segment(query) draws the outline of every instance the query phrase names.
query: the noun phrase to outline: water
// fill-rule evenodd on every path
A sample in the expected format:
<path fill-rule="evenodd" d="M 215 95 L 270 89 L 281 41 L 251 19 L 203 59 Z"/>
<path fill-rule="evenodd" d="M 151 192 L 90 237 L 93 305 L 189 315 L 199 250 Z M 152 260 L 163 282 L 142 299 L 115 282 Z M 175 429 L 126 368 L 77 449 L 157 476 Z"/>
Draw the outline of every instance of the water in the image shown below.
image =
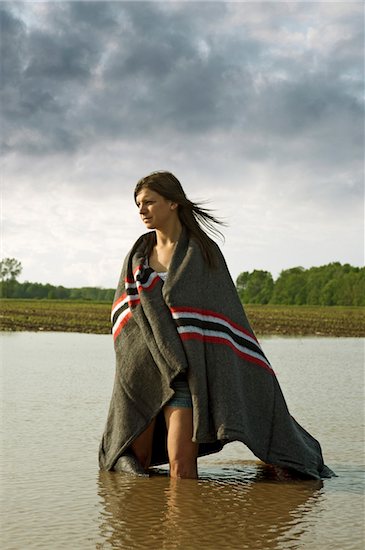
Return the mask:
<path fill-rule="evenodd" d="M 364 341 L 350 338 L 264 338 L 261 342 L 276 371 L 291 411 L 297 420 L 321 441 L 326 462 L 339 476 L 325 481 L 281 482 L 270 479 L 265 469 L 241 443 L 230 444 L 220 453 L 199 460 L 200 480 L 170 480 L 162 468 L 149 480 L 98 471 L 97 452 L 106 417 L 114 377 L 114 359 L 111 336 L 52 333 L 1 333 L 3 367 L 1 384 L 2 402 L 1 490 L 2 526 L 1 547 L 6 550 L 25 549 L 150 549 L 157 550 L 274 549 L 343 550 L 362 549 L 364 545 L 363 371 Z"/>

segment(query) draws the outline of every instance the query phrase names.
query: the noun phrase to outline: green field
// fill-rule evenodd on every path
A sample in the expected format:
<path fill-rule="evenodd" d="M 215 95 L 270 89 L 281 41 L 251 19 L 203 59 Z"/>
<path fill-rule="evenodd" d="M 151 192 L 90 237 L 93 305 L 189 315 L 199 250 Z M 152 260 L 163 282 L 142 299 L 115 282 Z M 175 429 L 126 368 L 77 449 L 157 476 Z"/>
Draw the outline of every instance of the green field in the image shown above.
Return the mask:
<path fill-rule="evenodd" d="M 2 331 L 54 331 L 105 334 L 110 334 L 110 311 L 111 305 L 107 303 L 46 300 L 29 300 L 1 299 L 0 304 L 0 327 Z M 245 310 L 256 335 L 313 335 L 358 337 L 365 336 L 365 307 L 307 306 L 247 305 Z"/>

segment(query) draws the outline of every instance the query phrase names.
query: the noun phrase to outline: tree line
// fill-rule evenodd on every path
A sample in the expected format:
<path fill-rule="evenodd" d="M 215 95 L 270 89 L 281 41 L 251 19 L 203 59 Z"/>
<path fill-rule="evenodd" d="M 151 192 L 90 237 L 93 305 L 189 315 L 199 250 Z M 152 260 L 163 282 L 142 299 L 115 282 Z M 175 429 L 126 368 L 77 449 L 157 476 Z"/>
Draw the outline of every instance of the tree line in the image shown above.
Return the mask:
<path fill-rule="evenodd" d="M 251 272 L 243 272 L 237 277 L 236 285 L 239 295 L 243 303 L 258 304 L 313 305 L 334 305 L 365 306 L 365 268 L 354 267 L 349 264 L 342 264 L 336 261 L 323 266 L 309 268 L 297 267 L 281 271 L 279 277 L 274 281 L 270 272 L 261 270 L 255 270 Z"/>
<path fill-rule="evenodd" d="M 61 286 L 56 286 L 49 284 L 45 284 L 28 282 L 20 283 L 16 281 L 0 281 L 0 297 L 5 298 L 30 299 L 66 300 L 85 301 L 112 302 L 115 294 L 115 289 L 107 289 L 96 287 L 68 288 Z"/>
<path fill-rule="evenodd" d="M 282 271 L 275 282 L 270 272 L 262 270 L 245 271 L 240 274 L 236 281 L 236 287 L 241 300 L 246 304 L 318 305 L 334 305 L 365 306 L 365 268 L 355 267 L 337 262 L 333 262 L 326 265 L 306 269 L 302 267 L 296 267 Z M 16 280 L 22 270 L 21 263 L 13 258 L 6 258 L 0 262 L 0 298 L 73 300 L 88 301 L 112 302 L 114 297 L 115 289 L 106 289 L 97 287 L 68 288 L 61 286 L 28 282 L 20 283 Z"/>
<path fill-rule="evenodd" d="M 49 284 L 34 283 L 30 282 L 19 283 L 16 278 L 21 274 L 22 270 L 21 262 L 13 258 L 4 258 L 0 263 L 0 297 L 5 298 L 31 299 L 70 300 L 112 302 L 115 294 L 115 289 L 106 289 L 98 287 L 67 288 L 62 286 L 56 286 Z"/>

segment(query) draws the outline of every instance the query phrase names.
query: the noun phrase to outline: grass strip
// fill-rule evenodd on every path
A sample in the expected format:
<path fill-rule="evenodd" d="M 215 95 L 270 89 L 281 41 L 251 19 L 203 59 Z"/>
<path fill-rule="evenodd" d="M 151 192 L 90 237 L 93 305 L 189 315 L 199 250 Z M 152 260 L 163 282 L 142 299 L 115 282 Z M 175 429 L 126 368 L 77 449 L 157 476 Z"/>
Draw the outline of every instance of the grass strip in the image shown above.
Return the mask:
<path fill-rule="evenodd" d="M 5 331 L 53 331 L 101 334 L 110 334 L 111 330 L 110 319 L 111 304 L 103 302 L 83 302 L 60 300 L 35 300 L 1 299 L 0 304 L 0 330 Z M 307 335 L 361 337 L 365 336 L 365 307 L 329 306 L 296 306 L 274 305 L 246 305 L 245 310 L 252 327 L 257 335 Z"/>

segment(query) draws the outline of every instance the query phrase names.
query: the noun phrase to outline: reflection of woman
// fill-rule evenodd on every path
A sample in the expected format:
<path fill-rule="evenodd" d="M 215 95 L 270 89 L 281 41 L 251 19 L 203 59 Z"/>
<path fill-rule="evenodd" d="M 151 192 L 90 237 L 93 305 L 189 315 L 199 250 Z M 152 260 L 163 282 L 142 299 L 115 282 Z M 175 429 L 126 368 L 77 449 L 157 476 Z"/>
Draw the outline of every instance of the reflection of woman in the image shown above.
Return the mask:
<path fill-rule="evenodd" d="M 293 469 L 312 478 L 326 477 L 332 473 L 324 466 L 319 443 L 297 424 L 289 414 L 275 376 L 249 324 L 218 246 L 208 237 L 203 227 L 214 231 L 214 224 L 219 222 L 205 210 L 188 200 L 178 180 L 169 172 L 154 172 L 138 182 L 134 195 L 140 215 L 147 228 L 155 230 L 141 236 L 133 246 L 124 263 L 112 310 L 113 331 L 116 354 L 116 377 L 107 423 L 100 448 L 100 465 L 102 469 L 143 473 L 152 465 L 169 461 L 171 477 L 197 477 L 197 456 L 220 450 L 227 441 L 242 440 L 262 461 Z"/>
<path fill-rule="evenodd" d="M 317 518 L 323 494 L 320 490 L 324 482 L 318 480 L 312 480 L 301 483 L 274 483 L 265 478 L 265 468 L 257 467 L 257 478 L 252 477 L 250 481 L 240 478 L 236 471 L 237 478 L 230 481 L 183 481 L 156 475 L 151 483 L 137 477 L 123 476 L 103 471 L 99 473 L 99 493 L 102 509 L 100 516 L 101 549 L 105 544 L 111 548 L 144 548 L 176 550 L 190 548 L 239 548 L 260 549 L 295 548 L 300 547 L 300 537 L 311 530 L 313 519 Z"/>

